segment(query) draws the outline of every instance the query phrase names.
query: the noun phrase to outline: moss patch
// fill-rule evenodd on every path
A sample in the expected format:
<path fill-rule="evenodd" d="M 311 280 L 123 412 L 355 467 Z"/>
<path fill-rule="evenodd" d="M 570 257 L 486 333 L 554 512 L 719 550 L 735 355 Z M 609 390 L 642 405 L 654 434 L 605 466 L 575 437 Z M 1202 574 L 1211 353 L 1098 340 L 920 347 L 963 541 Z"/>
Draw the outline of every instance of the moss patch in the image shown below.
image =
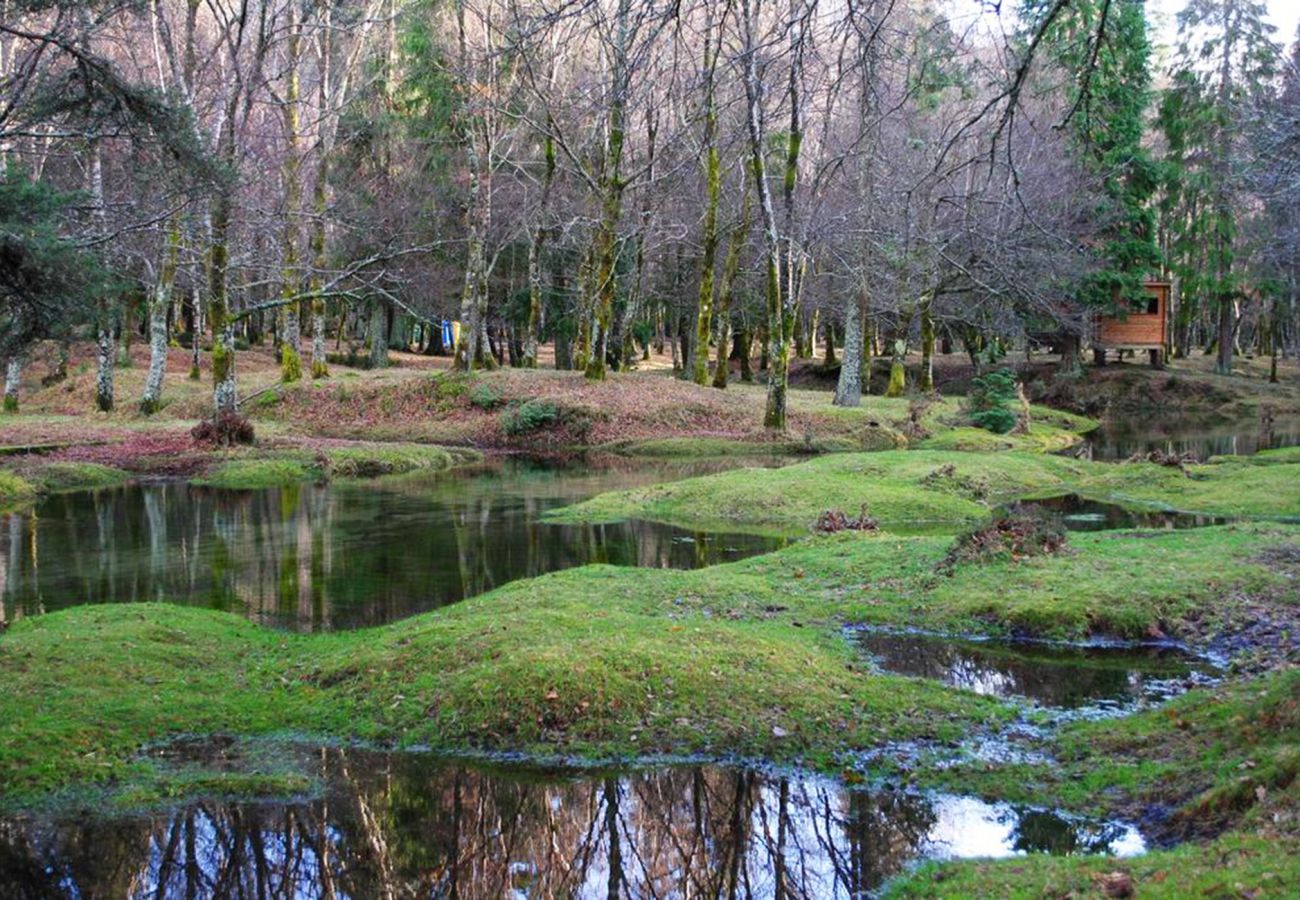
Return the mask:
<path fill-rule="evenodd" d="M 446 448 L 437 446 L 413 444 L 368 444 L 357 446 L 324 449 L 319 455 L 325 462 L 325 469 L 333 477 L 363 478 L 422 471 L 440 470 L 482 459 L 477 452 L 463 448 Z"/>
<path fill-rule="evenodd" d="M 924 450 L 840 455 L 777 469 L 741 469 L 636 490 L 608 493 L 550 514 L 552 520 L 601 522 L 640 517 L 691 527 L 717 527 L 800 534 L 827 508 L 857 510 L 864 504 L 884 529 L 900 531 L 935 526 L 953 530 L 986 517 L 992 508 L 1015 499 L 1070 494 L 1138 507 L 1159 508 L 1209 515 L 1277 517 L 1300 516 L 1300 465 L 1287 453 L 1252 463 L 1232 460 L 1192 467 L 1186 472 L 1152 463 L 1107 464 L 1034 453 L 973 454 L 948 451 Z"/>
<path fill-rule="evenodd" d="M 191 484 L 226 489 L 264 489 L 319 479 L 322 474 L 319 468 L 304 459 L 280 458 L 264 458 L 260 459 L 236 459 L 221 463 L 206 473 L 191 479 Z"/>
<path fill-rule="evenodd" d="M 0 469 L 0 508 L 21 506 L 31 502 L 37 497 L 38 493 L 37 487 L 21 476 L 11 471 Z"/>

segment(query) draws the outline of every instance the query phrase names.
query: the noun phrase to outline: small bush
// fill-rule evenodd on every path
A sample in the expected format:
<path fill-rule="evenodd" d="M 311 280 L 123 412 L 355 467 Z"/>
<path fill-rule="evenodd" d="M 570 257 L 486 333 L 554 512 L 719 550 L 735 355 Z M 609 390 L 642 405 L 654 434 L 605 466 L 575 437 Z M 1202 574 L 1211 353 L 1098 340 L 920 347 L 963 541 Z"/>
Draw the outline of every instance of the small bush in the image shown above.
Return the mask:
<path fill-rule="evenodd" d="M 1061 554 L 1068 551 L 1067 533 L 1059 520 L 1038 510 L 1017 505 L 1005 512 L 996 516 L 987 524 L 958 537 L 953 546 L 938 568 L 941 573 L 951 574 L 958 564 L 1015 561 L 1028 557 Z"/>
<path fill-rule="evenodd" d="M 878 521 L 870 515 L 865 504 L 861 508 L 858 517 L 849 517 L 843 512 L 837 509 L 823 511 L 812 526 L 812 531 L 821 534 L 827 534 L 845 531 L 862 531 L 873 532 L 878 530 Z"/>
<path fill-rule="evenodd" d="M 555 425 L 559 419 L 559 411 L 553 402 L 545 400 L 529 400 L 508 409 L 502 414 L 501 422 L 504 432 L 511 436 L 517 436 Z"/>
<path fill-rule="evenodd" d="M 1010 404 L 1018 398 L 1015 376 L 1010 370 L 1004 369 L 973 378 L 966 403 L 971 422 L 976 426 L 996 434 L 1006 434 L 1016 426 L 1018 419 Z"/>
<path fill-rule="evenodd" d="M 227 447 L 242 444 L 251 444 L 254 440 L 254 426 L 248 419 L 234 412 L 227 411 L 219 414 L 212 419 L 200 421 L 191 431 L 191 436 L 196 442 L 213 446 Z"/>
<path fill-rule="evenodd" d="M 485 411 L 489 411 L 497 408 L 505 402 L 501 391 L 497 386 L 490 383 L 481 382 L 474 385 L 469 394 L 469 402 L 474 406 Z"/>

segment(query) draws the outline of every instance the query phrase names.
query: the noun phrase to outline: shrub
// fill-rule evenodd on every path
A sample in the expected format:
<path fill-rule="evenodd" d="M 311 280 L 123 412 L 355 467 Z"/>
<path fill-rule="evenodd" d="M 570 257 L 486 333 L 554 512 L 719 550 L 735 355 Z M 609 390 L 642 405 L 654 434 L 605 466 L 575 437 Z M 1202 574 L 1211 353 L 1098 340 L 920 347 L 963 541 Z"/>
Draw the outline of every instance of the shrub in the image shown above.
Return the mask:
<path fill-rule="evenodd" d="M 191 435 L 196 442 L 217 446 L 229 447 L 239 444 L 251 444 L 254 439 L 254 426 L 248 419 L 234 412 L 225 411 L 216 415 L 213 419 L 200 421 L 191 431 Z"/>
<path fill-rule="evenodd" d="M 469 402 L 474 406 L 485 411 L 489 411 L 498 407 L 505 402 L 501 391 L 497 386 L 490 383 L 481 382 L 474 385 L 469 394 Z"/>
<path fill-rule="evenodd" d="M 529 400 L 509 408 L 503 413 L 501 421 L 503 429 L 507 435 L 514 436 L 521 435 L 554 425 L 559 419 L 558 409 L 553 402 L 545 400 Z"/>
<path fill-rule="evenodd" d="M 1068 551 L 1067 533 L 1059 520 L 1039 510 L 1017 505 L 996 516 L 987 524 L 958 537 L 947 555 L 939 565 L 939 571 L 950 574 L 958 564 L 1015 561 L 1027 557 L 1060 554 Z"/>
<path fill-rule="evenodd" d="M 1003 369 L 973 378 L 967 400 L 967 407 L 971 422 L 976 426 L 996 434 L 1007 434 L 1017 425 L 1017 417 L 1010 404 L 1018 398 L 1015 377 L 1011 370 Z"/>

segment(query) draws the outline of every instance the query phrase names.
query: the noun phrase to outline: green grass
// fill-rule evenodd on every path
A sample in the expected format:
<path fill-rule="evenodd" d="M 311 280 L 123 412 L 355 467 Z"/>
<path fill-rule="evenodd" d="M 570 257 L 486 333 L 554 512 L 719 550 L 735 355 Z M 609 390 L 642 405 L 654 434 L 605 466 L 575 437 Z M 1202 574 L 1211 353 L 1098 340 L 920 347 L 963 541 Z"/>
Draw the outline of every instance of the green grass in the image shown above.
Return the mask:
<path fill-rule="evenodd" d="M 31 503 L 38 495 L 38 488 L 29 481 L 16 473 L 0 468 L 0 509 L 22 506 Z"/>
<path fill-rule="evenodd" d="M 926 864 L 888 885 L 882 896 L 895 900 L 906 898 L 961 898 L 988 897 L 1036 899 L 1047 897 L 1092 898 L 1124 896 L 1104 893 L 1105 876 L 1126 875 L 1137 897 L 1176 900 L 1191 897 L 1227 898 L 1246 897 L 1287 897 L 1300 881 L 1300 842 L 1292 838 L 1279 839 L 1246 832 L 1233 832 L 1209 843 L 1186 843 L 1169 850 L 1156 850 L 1135 858 L 1115 859 L 1102 856 L 1052 856 L 1040 854 L 995 861 Z M 1300 792 L 1291 791 L 1291 809 L 1300 801 Z"/>
<path fill-rule="evenodd" d="M 87 607 L 18 621 L 0 641 L 0 668 L 9 687 L 0 698 L 0 784 L 8 804 L 37 800 L 67 787 L 153 781 L 132 756 L 143 743 L 185 733 L 289 734 L 428 745 L 436 749 L 503 749 L 616 757 L 660 752 L 728 754 L 825 763 L 835 750 L 924 735 L 956 736 L 1006 715 L 1005 705 L 926 683 L 864 673 L 838 636 L 773 620 L 727 622 L 671 617 L 672 598 L 641 594 L 621 603 L 617 569 L 596 568 L 541 579 L 386 628 L 331 635 L 305 636 L 275 633 L 228 614 L 161 605 Z M 604 586 L 605 602 L 578 599 Z"/>
<path fill-rule="evenodd" d="M 906 738 L 954 739 L 1008 716 L 1009 705 L 919 679 L 873 674 L 838 631 L 843 620 L 993 631 L 1037 627 L 1050 634 L 1139 633 L 1156 620 L 1175 633 L 1182 618 L 1202 619 L 1208 606 L 1228 616 L 1247 594 L 1276 587 L 1285 577 L 1254 561 L 1261 547 L 1295 543 L 1300 528 L 1252 526 L 1159 534 L 1110 534 L 1084 537 L 1073 555 L 959 570 L 949 579 L 932 572 L 948 545 L 947 539 L 844 535 L 807 541 L 767 556 L 691 572 L 591 566 L 513 583 L 484 596 L 381 628 L 321 636 L 273 632 L 231 615 L 159 604 L 85 607 L 17 621 L 0 640 L 0 785 L 9 802 L 29 800 L 75 784 L 140 781 L 143 772 L 131 756 L 141 744 L 184 733 L 291 734 L 427 745 L 440 750 L 487 749 L 607 757 L 663 753 L 731 754 L 830 767 L 839 752 Z M 1161 559 L 1160 567 L 1132 567 L 1138 557 Z"/>
<path fill-rule="evenodd" d="M 0 509 L 16 509 L 29 507 L 46 494 L 70 491 L 89 490 L 120 485 L 132 478 L 130 473 L 109 466 L 86 462 L 49 462 L 24 460 L 20 472 L 0 468 Z"/>
<path fill-rule="evenodd" d="M 191 484 L 228 489 L 264 489 L 331 477 L 348 478 L 366 478 L 425 471 L 436 471 L 482 459 L 476 451 L 460 448 L 447 448 L 429 445 L 373 443 L 342 447 L 327 447 L 313 457 L 302 451 L 289 451 L 270 456 L 231 459 L 217 465 L 204 474 L 191 479 Z"/>
<path fill-rule="evenodd" d="M 33 476 L 43 492 L 48 493 L 87 490 L 117 486 L 125 483 L 132 477 L 131 473 L 110 466 L 87 462 L 52 462 L 37 469 Z"/>
<path fill-rule="evenodd" d="M 265 489 L 319 479 L 322 473 L 319 468 L 305 459 L 285 458 L 258 458 L 254 459 L 236 459 L 221 463 L 202 475 L 191 478 L 191 484 L 224 489 Z"/>
<path fill-rule="evenodd" d="M 608 493 L 548 514 L 554 522 L 603 522 L 638 517 L 690 527 L 785 533 L 803 533 L 823 510 L 837 508 L 853 514 L 864 504 L 884 529 L 904 531 L 939 525 L 951 531 L 986 517 L 994 506 L 1017 499 L 1073 493 L 1130 506 L 1176 510 L 1208 515 L 1274 517 L 1300 517 L 1300 463 L 1285 453 L 1254 463 L 1230 461 L 1191 467 L 1190 473 L 1152 463 L 1107 464 L 1036 453 L 966 453 L 953 451 L 923 450 L 835 455 L 777 469 L 741 469 L 640 489 Z"/>
<path fill-rule="evenodd" d="M 359 446 L 327 449 L 321 452 L 329 474 L 336 477 L 359 478 L 424 471 L 435 471 L 482 459 L 480 454 L 472 450 L 416 444 L 370 444 Z"/>

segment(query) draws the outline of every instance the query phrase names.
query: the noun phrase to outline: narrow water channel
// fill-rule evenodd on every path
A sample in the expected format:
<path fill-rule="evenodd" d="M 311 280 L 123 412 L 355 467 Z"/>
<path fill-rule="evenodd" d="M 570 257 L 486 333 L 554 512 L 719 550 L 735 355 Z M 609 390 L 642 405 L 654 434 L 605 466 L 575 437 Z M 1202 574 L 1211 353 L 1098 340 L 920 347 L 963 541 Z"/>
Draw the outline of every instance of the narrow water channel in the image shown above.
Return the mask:
<path fill-rule="evenodd" d="M 390 622 L 488 591 L 510 581 L 589 563 L 692 569 L 772 550 L 785 542 L 751 535 L 699 532 L 637 520 L 603 525 L 559 525 L 542 522 L 544 512 L 600 493 L 700 474 L 740 462 L 564 464 L 501 459 L 482 465 L 430 475 L 247 491 L 215 490 L 171 482 L 51 496 L 30 513 L 0 515 L 0 621 L 86 603 L 166 601 L 238 612 L 266 625 L 301 630 L 347 629 Z"/>
<path fill-rule="evenodd" d="M 329 786 L 321 798 L 286 804 L 204 802 L 154 815 L 101 819 L 0 821 L 0 883 L 10 885 L 9 897 L 286 897 L 393 898 L 422 897 L 765 897 L 856 898 L 864 896 L 917 860 L 1010 856 L 1029 852 L 1136 854 L 1145 849 L 1141 833 L 1126 823 L 1075 818 L 1047 810 L 987 803 L 971 797 L 846 788 L 823 778 L 712 766 L 684 766 L 620 772 L 562 772 L 468 766 L 418 754 L 383 754 L 333 749 L 315 752 L 313 765 Z"/>

